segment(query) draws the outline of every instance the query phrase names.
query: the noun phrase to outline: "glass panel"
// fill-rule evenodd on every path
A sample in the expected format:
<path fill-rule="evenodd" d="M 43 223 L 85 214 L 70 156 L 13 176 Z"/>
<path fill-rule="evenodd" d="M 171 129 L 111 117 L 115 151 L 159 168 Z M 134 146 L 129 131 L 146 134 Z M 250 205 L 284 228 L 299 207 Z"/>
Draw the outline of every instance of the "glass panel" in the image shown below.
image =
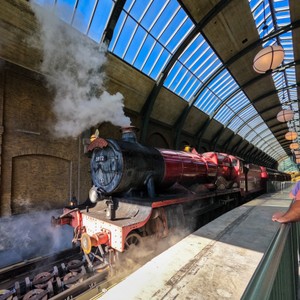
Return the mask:
<path fill-rule="evenodd" d="M 170 1 L 165 2 L 167 1 L 153 0 L 155 1 L 150 1 L 151 3 L 150 7 L 147 10 L 141 21 L 141 26 L 142 26 L 146 29 L 151 29 L 153 26 L 153 22 L 157 21 L 157 17 L 161 17 L 161 15 L 163 12 L 166 6 Z M 139 0 L 135 2 L 132 10 L 134 11 L 136 9 L 138 10 L 138 6 L 137 8 L 134 6 L 139 5 L 141 5 L 138 3 L 143 2 L 148 2 Z M 138 12 L 138 17 L 135 19 L 139 20 L 140 12 Z M 176 6 L 176 1 L 172 1 L 175 6 Z M 167 21 L 169 18 L 165 19 L 167 23 Z"/>
<path fill-rule="evenodd" d="M 160 53 L 162 53 L 163 48 L 162 47 L 160 44 L 154 43 L 150 53 L 151 54 L 147 56 L 147 63 L 143 65 L 145 66 L 143 68 L 142 66 L 142 71 L 148 75 L 149 75 L 151 69 Z"/>
<path fill-rule="evenodd" d="M 46 8 L 52 7 L 54 6 L 55 0 L 34 0 L 34 4 L 35 3 L 41 6 L 48 7 Z"/>
<path fill-rule="evenodd" d="M 249 140 L 250 144 L 251 142 L 252 144 L 257 146 L 257 144 L 261 139 L 262 138 L 258 135 L 255 135 L 252 140 L 250 138 Z"/>
<path fill-rule="evenodd" d="M 263 122 L 260 116 L 258 114 L 256 117 L 251 120 L 247 122 L 248 124 L 251 128 L 255 128 L 256 126 L 262 122 Z"/>
<path fill-rule="evenodd" d="M 225 107 L 224 105 L 220 111 L 219 109 L 219 111 L 214 118 L 219 121 L 219 122 L 223 124 L 227 122 L 234 114 L 234 111 L 229 106 L 225 105 Z"/>
<path fill-rule="evenodd" d="M 254 139 L 253 138 L 257 136 L 257 133 L 256 132 L 252 130 L 252 132 L 251 130 L 245 138 L 245 139 L 250 142 Z"/>
<path fill-rule="evenodd" d="M 243 123 L 244 125 L 244 121 L 238 116 L 237 116 L 229 123 L 228 128 L 230 129 L 236 133 L 237 128 L 239 128 Z"/>
<path fill-rule="evenodd" d="M 72 26 L 78 30 L 83 33 L 87 33 L 88 27 L 95 5 L 95 0 L 79 0 L 76 8 Z"/>
<path fill-rule="evenodd" d="M 228 101 L 227 105 L 229 106 L 236 112 L 244 108 L 245 106 L 250 104 L 249 100 L 245 95 L 243 91 L 240 91 L 239 93 L 235 95 L 232 99 Z"/>
<path fill-rule="evenodd" d="M 206 44 L 206 43 L 202 35 L 198 34 L 193 40 L 190 44 L 183 52 L 179 58 L 180 61 L 184 64 L 193 72 L 198 68 L 199 63 L 201 56 L 199 56 L 199 51 L 201 53 L 208 50 L 209 49 Z"/>
<path fill-rule="evenodd" d="M 218 96 L 209 88 L 206 88 L 205 91 L 200 94 L 200 96 L 196 102 L 195 105 L 197 107 L 208 114 L 211 114 L 214 110 L 221 102 L 220 98 L 216 97 Z"/>
<path fill-rule="evenodd" d="M 132 40 L 131 40 L 130 44 L 126 45 L 128 46 L 127 50 L 125 54 L 125 59 L 128 63 L 132 64 L 136 63 L 137 55 L 136 51 L 136 47 L 139 47 L 139 51 L 142 48 L 146 38 L 147 38 L 147 32 L 141 27 L 136 27 L 137 30 L 136 31 L 134 35 Z"/>
<path fill-rule="evenodd" d="M 124 8 L 128 13 L 130 11 L 131 16 L 136 20 L 140 20 L 145 15 L 148 10 L 150 6 L 152 1 L 143 1 L 127 0 L 125 5 Z M 133 5 L 134 3 L 134 7 Z"/>
<path fill-rule="evenodd" d="M 105 29 L 113 8 L 113 1 L 111 0 L 99 0 L 99 2 L 96 8 L 95 13 L 92 20 L 91 21 L 91 25 L 88 32 L 88 36 L 95 41 L 99 43 L 101 40 Z"/>
<path fill-rule="evenodd" d="M 257 112 L 228 71 L 224 70 L 214 78 L 213 77 L 222 65 L 222 63 L 202 35 L 198 34 L 186 48 L 174 64 L 168 74 L 164 83 L 165 87 L 211 116 L 229 128 L 240 133 L 250 139 L 255 133 L 267 134 L 263 128 L 265 123 L 257 116 Z M 180 3 L 175 0 L 148 0 L 127 0 L 115 28 L 112 40 L 109 46 L 110 51 L 155 80 L 157 80 L 173 54 L 194 27 L 193 22 L 185 12 Z M 56 0 L 35 0 L 37 4 L 52 6 L 60 18 L 99 43 L 112 11 L 115 1 L 111 0 Z M 275 23 L 273 23 L 269 1 L 257 0 L 248 0 L 258 32 L 261 37 L 277 28 L 290 23 L 289 0 L 277 0 L 273 2 L 275 13 Z M 284 77 L 279 72 L 273 75 L 274 83 L 277 89 L 286 87 L 296 84 L 295 67 L 284 70 Z M 292 37 L 291 31 L 279 36 L 279 41 L 285 49 L 284 64 L 294 61 Z M 290 105 L 298 110 L 295 103 L 297 98 L 297 87 L 277 93 L 284 105 Z M 199 91 L 207 79 L 211 81 L 199 96 Z M 263 45 L 274 45 L 278 41 L 274 39 L 268 41 Z M 268 26 L 267 31 L 262 29 L 265 19 Z M 270 131 L 269 136 L 274 137 Z"/>
<path fill-rule="evenodd" d="M 56 14 L 60 19 L 69 24 L 72 22 L 72 19 L 74 11 L 76 0 L 57 0 L 55 10 Z"/>
<path fill-rule="evenodd" d="M 238 86 L 231 76 L 227 70 L 222 71 L 208 86 L 203 93 L 201 93 L 199 97 L 195 103 L 195 106 L 207 113 L 210 114 L 218 107 L 229 93 L 231 93 L 233 88 L 238 88 Z"/>
<path fill-rule="evenodd" d="M 157 79 L 159 75 L 163 70 L 171 57 L 170 53 L 163 48 L 162 47 L 162 52 L 156 59 L 156 61 L 153 66 L 152 70 L 150 70 L 150 77 Z"/>
<path fill-rule="evenodd" d="M 111 51 L 133 65 L 147 75 L 155 79 L 157 79 L 169 59 L 171 55 L 194 26 L 193 24 L 176 0 L 165 1 L 155 0 L 150 2 L 138 0 L 136 1 L 127 1 L 125 6 L 127 16 L 123 16 L 118 21 L 116 29 L 118 33 L 113 42 L 114 46 L 110 48 Z M 171 88 L 176 87 L 176 92 L 182 92 L 184 89 L 187 94 L 188 87 L 178 84 L 175 81 Z"/>

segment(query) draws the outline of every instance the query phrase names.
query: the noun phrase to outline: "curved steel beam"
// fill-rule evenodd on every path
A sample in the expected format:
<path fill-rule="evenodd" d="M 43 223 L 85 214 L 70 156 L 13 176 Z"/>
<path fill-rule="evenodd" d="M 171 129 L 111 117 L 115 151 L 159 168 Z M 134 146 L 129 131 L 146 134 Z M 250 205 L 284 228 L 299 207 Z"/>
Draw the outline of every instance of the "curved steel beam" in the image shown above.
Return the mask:
<path fill-rule="evenodd" d="M 159 78 L 154 87 L 150 93 L 141 111 L 141 117 L 143 121 L 141 133 L 141 142 L 143 143 L 146 141 L 147 131 L 150 119 L 154 104 L 156 100 L 157 96 L 161 89 L 170 69 L 172 68 L 176 61 L 184 51 L 190 43 L 216 15 L 220 13 L 232 0 L 222 0 L 210 11 L 208 13 L 194 28 L 183 42 L 178 48 L 167 64 L 165 68 L 161 73 L 158 78 Z"/>
<path fill-rule="evenodd" d="M 115 3 L 113 10 L 106 27 L 103 34 L 102 39 L 102 41 L 108 45 L 110 42 L 112 38 L 114 30 L 120 15 L 123 9 L 126 2 L 126 0 L 117 0 Z"/>
<path fill-rule="evenodd" d="M 237 150 L 241 144 L 244 140 L 243 138 L 239 136 L 240 137 L 240 141 L 239 139 L 236 144 L 232 147 L 230 152 L 232 153 L 236 153 Z"/>
<path fill-rule="evenodd" d="M 235 136 L 234 132 L 231 132 L 230 136 L 227 138 L 227 141 L 224 141 L 226 142 L 222 145 L 220 146 L 225 150 L 225 154 L 226 153 L 229 143 L 230 145 L 231 139 Z"/>
<path fill-rule="evenodd" d="M 281 91 L 297 87 L 298 86 L 300 86 L 300 82 L 297 83 L 289 86 L 288 86 L 281 88 L 277 90 L 274 90 L 262 95 L 255 99 L 250 103 L 235 113 L 228 121 L 224 126 L 227 127 L 229 126 L 236 116 L 248 108 L 252 105 L 261 101 L 268 97 L 273 95 Z M 247 125 L 248 120 L 246 120 L 244 124 L 243 124 L 236 130 L 234 131 L 237 133 L 245 126 Z M 300 60 L 296 62 L 298 63 L 296 64 L 300 64 Z M 257 116 L 252 116 L 255 117 Z"/>
<path fill-rule="evenodd" d="M 242 157 L 246 159 L 246 155 L 245 155 L 249 150 L 254 148 L 253 144 L 252 146 L 247 140 L 247 142 L 246 146 L 245 146 L 239 151 Z"/>
<path fill-rule="evenodd" d="M 221 135 L 225 128 L 222 126 L 217 132 L 211 142 L 211 146 L 212 146 L 215 151 L 216 149 L 217 141 L 218 141 Z"/>
<path fill-rule="evenodd" d="M 282 89 L 272 91 L 266 94 L 261 96 L 253 101 L 253 103 L 256 103 L 271 95 L 275 94 L 280 91 L 292 88 L 300 84 L 298 82 L 298 84 L 286 87 L 280 88 Z M 200 130 L 201 131 L 196 134 L 196 138 L 199 142 L 206 129 L 210 123 L 211 119 L 209 118 L 207 119 L 205 123 Z M 233 120 L 238 114 L 247 108 L 252 104 L 250 102 L 250 104 L 244 107 L 240 110 L 233 116 L 231 118 L 224 126 L 223 129 L 224 131 L 227 127 Z M 248 122 L 256 118 L 257 116 L 258 115 L 254 115 L 239 127 L 235 132 L 237 134 L 243 127 L 247 125 Z M 245 139 L 253 130 L 261 125 L 261 124 L 266 123 L 271 120 L 273 119 L 271 117 L 270 119 L 264 120 L 256 126 L 250 130 L 244 138 Z M 260 112 L 261 114 L 271 109 L 282 106 L 282 103 L 278 103 L 270 108 L 264 110 Z M 215 143 L 214 148 L 216 148 L 216 145 L 220 137 L 220 136 L 213 142 Z M 253 81 L 252 80 L 245 84 L 247 85 L 251 83 Z"/>
<path fill-rule="evenodd" d="M 260 161 L 262 160 L 260 152 L 258 148 L 256 148 L 256 149 L 252 154 L 252 156 L 251 154 L 252 160 L 253 162 Z"/>
<path fill-rule="evenodd" d="M 243 156 L 243 154 L 246 149 L 247 149 L 250 144 L 246 141 L 244 142 L 246 142 L 244 146 L 239 150 L 238 151 L 239 146 L 236 150 L 236 153 L 237 151 L 242 158 Z"/>
<path fill-rule="evenodd" d="M 253 162 L 249 159 L 248 154 L 250 151 L 254 151 L 252 150 L 256 148 L 253 147 L 248 147 L 244 149 L 243 152 L 242 154 L 241 152 L 241 157 L 243 157 L 243 158 L 246 162 L 250 163 Z M 259 163 L 258 161 L 257 163 Z"/>
<path fill-rule="evenodd" d="M 213 140 L 211 142 L 212 146 L 213 144 L 213 149 L 216 150 L 217 146 L 219 140 L 226 128 L 223 126 L 222 126 L 215 136 Z"/>
<path fill-rule="evenodd" d="M 218 69 L 201 87 L 195 94 L 193 98 L 185 108 L 182 113 L 179 117 L 175 124 L 176 129 L 175 146 L 177 149 L 179 142 L 179 140 L 184 123 L 193 105 L 200 95 L 208 86 L 224 69 L 228 67 L 243 56 L 249 52 L 265 42 L 293 29 L 300 27 L 300 20 L 292 23 L 282 28 L 277 31 L 275 31 L 268 35 L 264 38 L 257 41 L 245 48 L 223 64 L 223 66 Z M 267 76 L 264 74 L 257 77 L 263 76 Z M 200 129 L 202 133 L 203 130 Z"/>
<path fill-rule="evenodd" d="M 261 151 L 260 152 L 258 148 L 254 148 L 256 149 L 252 152 L 252 150 L 248 155 L 248 156 L 252 163 L 257 164 L 261 164 L 262 159 L 263 160 L 261 156 L 262 156 Z"/>
<path fill-rule="evenodd" d="M 288 129 L 289 128 L 284 129 L 283 127 L 282 129 L 282 123 L 280 124 L 280 122 L 278 125 L 278 123 L 272 126 L 268 127 L 262 131 L 258 133 L 261 134 L 262 134 L 268 131 L 269 130 L 273 133 L 276 138 L 275 133 L 277 133 L 277 131 L 280 131 Z M 266 122 L 262 122 L 260 123 L 251 129 L 254 129 L 250 131 L 245 135 L 245 137 L 243 138 L 247 139 L 247 138 L 253 130 L 254 130 L 259 127 Z M 256 136 L 252 138 L 253 139 L 248 141 L 251 143 L 252 143 L 252 141 L 258 136 Z M 276 131 L 275 128 L 280 126 L 279 130 Z M 271 121 L 273 119 L 272 117 Z M 268 121 L 270 120 L 269 118 Z"/>

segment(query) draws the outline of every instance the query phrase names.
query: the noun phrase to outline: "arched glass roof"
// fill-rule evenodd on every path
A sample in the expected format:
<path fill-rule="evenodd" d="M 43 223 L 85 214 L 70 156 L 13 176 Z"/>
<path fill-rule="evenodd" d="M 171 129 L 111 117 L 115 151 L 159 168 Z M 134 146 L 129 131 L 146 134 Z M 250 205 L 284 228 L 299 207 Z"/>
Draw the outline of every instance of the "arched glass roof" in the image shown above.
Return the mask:
<path fill-rule="evenodd" d="M 254 106 L 220 58 L 200 31 L 184 49 L 171 67 L 162 85 L 212 118 L 216 120 L 278 161 L 287 154 Z M 117 21 L 112 38 L 108 46 L 109 51 L 155 81 L 159 81 L 167 65 L 176 51 L 195 27 L 195 23 L 186 12 L 179 2 L 175 0 L 127 0 Z M 102 41 L 104 32 L 116 2 L 112 0 L 34 0 L 38 5 L 52 7 L 61 19 L 98 43 Z M 249 6 L 259 35 L 262 40 L 269 34 L 291 23 L 288 0 L 276 0 L 272 2 L 264 0 L 249 0 Z M 290 67 L 280 72 L 273 72 L 272 76 L 275 88 L 281 90 L 277 94 L 283 108 L 290 107 L 298 112 L 295 67 Z M 284 65 L 294 62 L 292 35 L 291 30 L 281 34 L 274 38 L 265 40 L 263 45 L 267 46 L 277 43 L 282 45 L 285 51 Z M 300 125 L 298 121 L 289 123 L 289 127 Z"/>

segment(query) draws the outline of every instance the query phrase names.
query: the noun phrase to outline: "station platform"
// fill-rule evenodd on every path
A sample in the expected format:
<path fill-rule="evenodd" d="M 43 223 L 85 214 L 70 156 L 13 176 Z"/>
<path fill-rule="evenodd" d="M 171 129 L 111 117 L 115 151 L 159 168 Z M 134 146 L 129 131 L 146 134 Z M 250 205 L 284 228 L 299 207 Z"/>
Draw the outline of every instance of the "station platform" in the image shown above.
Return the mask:
<path fill-rule="evenodd" d="M 271 220 L 272 214 L 278 211 L 286 211 L 291 204 L 291 200 L 288 195 L 290 191 L 290 187 L 281 191 L 263 195 L 221 216 L 188 236 L 144 265 L 119 283 L 94 299 L 122 299 L 126 300 L 139 299 L 240 299 L 275 234 L 281 225 Z"/>

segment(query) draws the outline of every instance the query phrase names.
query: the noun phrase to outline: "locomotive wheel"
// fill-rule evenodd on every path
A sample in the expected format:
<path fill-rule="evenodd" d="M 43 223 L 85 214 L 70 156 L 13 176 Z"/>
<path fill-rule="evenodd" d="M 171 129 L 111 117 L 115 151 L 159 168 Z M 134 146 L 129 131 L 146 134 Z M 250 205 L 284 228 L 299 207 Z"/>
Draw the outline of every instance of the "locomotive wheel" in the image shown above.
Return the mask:
<path fill-rule="evenodd" d="M 136 233 L 131 233 L 133 234 L 129 234 L 126 239 L 125 244 L 125 250 L 127 251 L 132 249 L 136 247 L 137 246 L 141 245 L 141 237 L 140 235 Z"/>
<path fill-rule="evenodd" d="M 68 273 L 64 276 L 63 281 L 66 287 L 69 288 L 75 285 L 76 283 L 84 281 L 83 280 L 83 278 L 78 275 L 81 275 L 77 272 L 70 272 Z"/>
<path fill-rule="evenodd" d="M 48 292 L 42 289 L 34 289 L 25 294 L 23 298 L 24 300 L 35 299 L 47 300 L 48 298 L 47 293 Z"/>
<path fill-rule="evenodd" d="M 51 274 L 48 272 L 42 272 L 34 277 L 33 282 L 32 282 L 35 288 L 38 289 L 43 289 L 47 287 L 48 285 L 48 281 L 53 282 L 54 279 L 53 278 L 52 274 Z"/>
<path fill-rule="evenodd" d="M 72 260 L 68 262 L 67 266 L 68 270 L 70 270 L 72 272 L 80 272 L 81 268 L 81 267 L 83 264 L 84 263 L 80 260 L 74 259 L 76 260 Z"/>
<path fill-rule="evenodd" d="M 139 261 L 142 252 L 141 251 L 140 252 L 138 247 L 142 245 L 142 239 L 140 235 L 136 233 L 130 233 L 126 238 L 124 248 L 124 252 L 118 254 L 118 267 L 119 267 L 123 270 L 129 268 L 131 271 L 133 267 L 134 268 L 135 268 L 140 265 Z"/>

